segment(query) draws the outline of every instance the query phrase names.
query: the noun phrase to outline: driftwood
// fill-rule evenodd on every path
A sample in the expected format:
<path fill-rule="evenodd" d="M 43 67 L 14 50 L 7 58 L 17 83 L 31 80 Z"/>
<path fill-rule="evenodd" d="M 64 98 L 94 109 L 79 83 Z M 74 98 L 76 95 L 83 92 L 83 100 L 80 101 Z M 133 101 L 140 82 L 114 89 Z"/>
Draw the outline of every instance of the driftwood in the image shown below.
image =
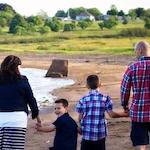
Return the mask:
<path fill-rule="evenodd" d="M 68 75 L 68 60 L 63 60 L 56 59 L 52 60 L 52 63 L 48 70 L 46 74 L 46 77 L 61 78 L 65 76 L 66 78 Z"/>

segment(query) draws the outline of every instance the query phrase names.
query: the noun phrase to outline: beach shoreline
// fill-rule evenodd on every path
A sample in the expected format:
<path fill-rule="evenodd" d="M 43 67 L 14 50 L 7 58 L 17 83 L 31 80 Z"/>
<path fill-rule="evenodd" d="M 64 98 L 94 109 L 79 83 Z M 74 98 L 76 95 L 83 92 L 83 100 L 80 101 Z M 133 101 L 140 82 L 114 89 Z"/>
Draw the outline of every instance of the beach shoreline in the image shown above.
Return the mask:
<path fill-rule="evenodd" d="M 51 55 L 37 55 L 33 54 L 29 55 L 25 55 L 21 54 L 20 56 L 22 60 L 22 67 L 31 68 L 48 69 L 51 63 L 52 59 L 69 59 L 69 73 L 68 78 L 74 80 L 76 84 L 55 90 L 51 93 L 59 98 L 65 98 L 69 100 L 69 112 L 72 117 L 77 121 L 77 114 L 75 111 L 75 106 L 77 102 L 88 90 L 86 89 L 85 82 L 86 77 L 91 74 L 96 74 L 100 77 L 102 84 L 101 91 L 111 96 L 113 101 L 115 110 L 119 111 L 122 110 L 119 99 L 120 95 L 120 85 L 122 77 L 127 65 L 128 64 L 133 61 L 133 57 L 129 57 L 121 59 L 116 57 L 108 58 L 100 55 L 94 56 L 84 56 L 83 59 L 77 56 L 72 58 L 69 56 L 63 56 L 59 55 L 58 57 Z M 132 145 L 130 141 L 130 118 L 111 119 L 107 116 L 108 121 L 108 127 L 109 133 L 107 138 L 106 143 L 107 150 L 133 150 Z M 53 141 L 55 133 L 43 133 L 35 131 L 35 123 L 37 122 L 29 117 L 26 139 L 25 150 L 48 150 L 48 147 L 53 145 Z M 53 106 L 45 106 L 40 112 L 43 123 L 52 123 L 56 119 L 56 115 L 53 112 Z M 78 138 L 78 150 L 80 149 L 81 135 Z M 6 54 L 0 54 L 0 59 L 4 58 Z"/>

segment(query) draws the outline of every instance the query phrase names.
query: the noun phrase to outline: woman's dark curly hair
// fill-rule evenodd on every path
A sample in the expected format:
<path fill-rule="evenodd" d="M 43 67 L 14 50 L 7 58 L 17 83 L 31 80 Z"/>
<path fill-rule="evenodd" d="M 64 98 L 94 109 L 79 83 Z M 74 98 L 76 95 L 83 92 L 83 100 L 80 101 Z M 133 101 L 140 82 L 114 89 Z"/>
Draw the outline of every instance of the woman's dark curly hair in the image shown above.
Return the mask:
<path fill-rule="evenodd" d="M 12 55 L 7 56 L 3 61 L 2 61 L 0 69 L 0 78 L 1 80 L 16 81 L 16 80 L 21 78 L 21 76 L 17 69 L 20 64 L 21 66 L 21 61 L 19 57 Z"/>

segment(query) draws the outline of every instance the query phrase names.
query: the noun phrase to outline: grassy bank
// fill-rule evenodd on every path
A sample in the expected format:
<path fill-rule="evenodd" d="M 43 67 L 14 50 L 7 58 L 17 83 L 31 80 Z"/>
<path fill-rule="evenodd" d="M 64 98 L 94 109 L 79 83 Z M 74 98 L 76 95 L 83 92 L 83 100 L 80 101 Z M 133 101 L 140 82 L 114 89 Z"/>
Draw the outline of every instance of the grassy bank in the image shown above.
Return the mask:
<path fill-rule="evenodd" d="M 123 55 L 132 55 L 133 53 L 133 47 L 135 43 L 141 40 L 145 40 L 150 41 L 150 37 L 120 37 L 119 34 L 122 29 L 131 28 L 143 28 L 144 26 L 143 22 L 133 23 L 133 22 L 126 25 L 119 24 L 116 28 L 110 30 L 106 29 L 104 30 L 100 30 L 96 24 L 94 24 L 90 27 L 85 30 L 78 29 L 78 30 L 70 32 L 62 32 L 62 31 L 57 33 L 53 32 L 51 32 L 45 35 L 35 34 L 26 36 L 22 36 L 12 35 L 8 34 L 0 35 L 0 52 L 6 51 L 11 52 L 21 52 L 48 53 L 73 54 L 102 54 Z"/>

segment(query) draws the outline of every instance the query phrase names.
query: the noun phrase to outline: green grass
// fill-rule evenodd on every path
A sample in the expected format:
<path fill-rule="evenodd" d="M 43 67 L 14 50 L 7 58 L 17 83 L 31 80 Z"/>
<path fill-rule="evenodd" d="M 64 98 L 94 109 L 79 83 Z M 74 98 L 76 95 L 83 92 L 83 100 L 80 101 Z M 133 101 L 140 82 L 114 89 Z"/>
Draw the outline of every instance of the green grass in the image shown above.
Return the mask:
<path fill-rule="evenodd" d="M 57 32 L 59 33 L 51 32 L 50 33 L 45 35 L 41 35 L 37 33 L 32 35 L 20 36 L 8 34 L 3 35 L 5 34 L 0 35 L 0 52 L 16 52 L 23 53 L 27 52 L 42 53 L 52 53 L 69 54 L 73 55 L 78 54 L 98 54 L 125 55 L 132 55 L 133 53 L 133 47 L 135 43 L 141 40 L 145 40 L 150 41 L 150 37 L 138 37 L 140 38 L 132 37 L 133 38 L 121 37 L 117 36 L 120 32 L 122 29 L 129 28 L 142 28 L 144 27 L 144 23 L 140 21 L 136 22 L 130 22 L 129 24 L 125 25 L 120 24 L 116 27 L 110 30 L 106 29 L 101 31 L 96 23 L 95 23 L 90 27 L 85 30 L 82 30 L 78 28 L 76 31 L 66 32 Z M 105 37 L 109 37 L 110 38 L 105 38 Z"/>

